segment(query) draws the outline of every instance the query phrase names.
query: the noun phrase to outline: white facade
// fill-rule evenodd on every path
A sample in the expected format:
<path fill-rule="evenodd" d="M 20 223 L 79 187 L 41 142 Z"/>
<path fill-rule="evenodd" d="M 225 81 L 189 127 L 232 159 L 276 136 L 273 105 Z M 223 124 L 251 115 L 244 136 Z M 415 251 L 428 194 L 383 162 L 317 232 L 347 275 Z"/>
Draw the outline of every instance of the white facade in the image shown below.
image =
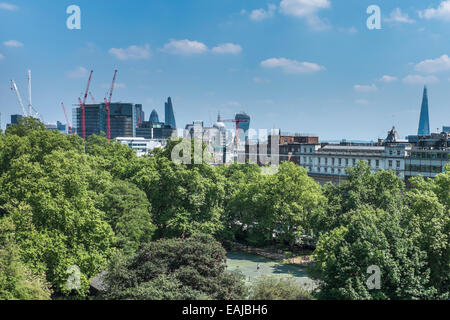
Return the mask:
<path fill-rule="evenodd" d="M 322 147 L 319 145 L 301 145 L 299 153 L 293 151 L 292 156 L 298 156 L 300 165 L 308 170 L 309 173 L 315 175 L 325 175 L 346 176 L 346 169 L 355 166 L 358 161 L 366 161 L 374 172 L 380 170 L 392 170 L 399 176 L 405 178 L 405 167 L 406 159 L 409 155 L 410 147 L 408 144 L 398 143 L 396 144 L 388 144 L 383 146 L 343 145 L 336 145 L 330 144 Z"/>
<path fill-rule="evenodd" d="M 154 140 L 136 137 L 119 137 L 115 139 L 123 145 L 125 145 L 136 151 L 136 152 L 139 158 L 140 157 L 146 155 L 151 151 L 156 148 L 160 148 L 164 147 L 162 141 L 158 140 Z"/>

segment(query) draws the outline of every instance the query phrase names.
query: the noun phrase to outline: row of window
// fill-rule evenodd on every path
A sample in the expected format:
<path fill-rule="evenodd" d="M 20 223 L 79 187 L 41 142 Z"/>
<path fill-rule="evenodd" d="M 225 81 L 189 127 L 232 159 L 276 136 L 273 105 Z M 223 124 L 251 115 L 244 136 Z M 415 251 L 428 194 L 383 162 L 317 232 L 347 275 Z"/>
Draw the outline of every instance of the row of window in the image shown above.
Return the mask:
<path fill-rule="evenodd" d="M 449 153 L 435 152 L 412 152 L 411 154 L 411 158 L 416 159 L 435 159 L 448 160 L 449 158 Z"/>
<path fill-rule="evenodd" d="M 337 163 L 337 166 L 343 166 L 345 162 L 346 167 L 351 166 L 349 165 L 355 166 L 358 160 L 359 161 L 367 161 L 368 165 L 371 166 L 378 168 L 380 167 L 380 161 L 379 159 L 371 160 L 362 160 L 352 159 L 344 158 L 346 159 L 338 158 L 331 158 L 330 164 L 334 167 Z M 324 162 L 322 158 L 318 158 L 318 164 L 320 165 L 325 164 L 323 165 L 328 165 L 329 163 L 328 158 L 324 158 Z M 303 157 L 303 163 L 305 164 L 309 163 L 311 164 L 313 163 L 313 159 L 312 157 L 306 158 L 308 157 Z M 392 168 L 394 164 L 393 160 L 388 160 L 389 169 L 390 168 Z M 401 167 L 401 161 L 397 160 L 395 164 L 397 169 Z"/>
<path fill-rule="evenodd" d="M 418 172 L 435 173 L 439 173 L 443 172 L 443 167 L 441 166 L 421 165 L 411 165 L 407 164 L 405 168 L 406 171 Z"/>

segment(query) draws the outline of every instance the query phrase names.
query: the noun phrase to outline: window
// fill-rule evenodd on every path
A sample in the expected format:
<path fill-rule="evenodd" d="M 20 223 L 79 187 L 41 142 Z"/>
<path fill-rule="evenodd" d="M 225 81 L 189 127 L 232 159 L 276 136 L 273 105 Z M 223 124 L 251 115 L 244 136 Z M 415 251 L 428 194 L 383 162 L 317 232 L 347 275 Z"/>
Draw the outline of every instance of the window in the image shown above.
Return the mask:
<path fill-rule="evenodd" d="M 389 155 L 391 155 L 392 157 L 393 151 L 391 150 L 389 150 Z"/>
<path fill-rule="evenodd" d="M 389 160 L 389 167 L 391 168 L 393 165 L 393 161 L 391 160 Z"/>
<path fill-rule="evenodd" d="M 397 155 L 400 156 L 401 155 L 401 151 L 399 150 L 397 150 Z"/>
<path fill-rule="evenodd" d="M 345 163 L 347 167 L 349 164 L 349 159 L 345 159 Z"/>
<path fill-rule="evenodd" d="M 400 161 L 396 161 L 396 167 L 399 168 L 400 168 L 401 164 L 401 162 Z"/>
<path fill-rule="evenodd" d="M 379 160 L 376 160 L 376 167 L 379 167 Z"/>

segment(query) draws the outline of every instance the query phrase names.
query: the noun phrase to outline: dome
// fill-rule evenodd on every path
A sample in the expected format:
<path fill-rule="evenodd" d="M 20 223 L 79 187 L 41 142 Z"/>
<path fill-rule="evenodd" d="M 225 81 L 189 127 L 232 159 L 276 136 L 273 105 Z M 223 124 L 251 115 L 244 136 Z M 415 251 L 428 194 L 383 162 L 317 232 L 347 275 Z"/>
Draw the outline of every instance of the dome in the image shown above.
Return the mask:
<path fill-rule="evenodd" d="M 155 123 L 159 123 L 159 118 L 158 114 L 156 110 L 153 110 L 150 116 L 149 121 Z"/>

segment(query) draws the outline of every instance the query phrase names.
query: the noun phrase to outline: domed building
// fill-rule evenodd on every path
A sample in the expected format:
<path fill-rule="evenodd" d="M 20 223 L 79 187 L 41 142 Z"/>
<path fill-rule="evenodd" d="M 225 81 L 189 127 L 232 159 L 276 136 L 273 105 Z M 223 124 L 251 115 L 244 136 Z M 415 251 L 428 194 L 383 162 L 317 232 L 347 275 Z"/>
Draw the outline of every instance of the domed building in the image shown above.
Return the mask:
<path fill-rule="evenodd" d="M 154 109 L 151 114 L 149 120 L 149 122 L 157 123 L 161 122 L 159 120 L 159 117 L 157 111 Z"/>

